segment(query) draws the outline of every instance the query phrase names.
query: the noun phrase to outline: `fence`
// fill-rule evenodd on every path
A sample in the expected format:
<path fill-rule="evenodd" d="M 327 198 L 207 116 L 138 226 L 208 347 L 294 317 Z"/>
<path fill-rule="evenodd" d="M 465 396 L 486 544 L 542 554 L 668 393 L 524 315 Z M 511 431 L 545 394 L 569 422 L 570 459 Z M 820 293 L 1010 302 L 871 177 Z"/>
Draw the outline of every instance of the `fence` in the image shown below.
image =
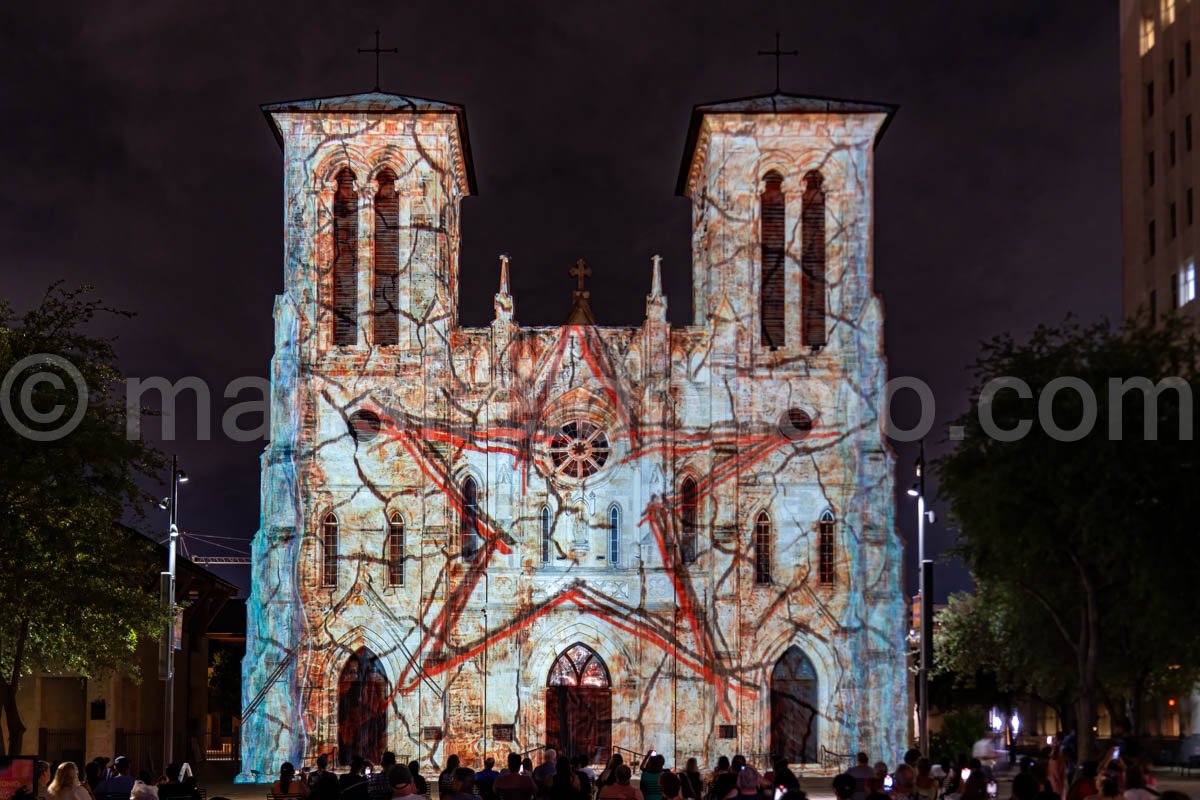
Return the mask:
<path fill-rule="evenodd" d="M 52 763 L 59 761 L 71 761 L 81 766 L 86 762 L 85 756 L 85 731 L 81 729 L 56 729 L 38 728 L 38 752 L 41 757 Z"/>

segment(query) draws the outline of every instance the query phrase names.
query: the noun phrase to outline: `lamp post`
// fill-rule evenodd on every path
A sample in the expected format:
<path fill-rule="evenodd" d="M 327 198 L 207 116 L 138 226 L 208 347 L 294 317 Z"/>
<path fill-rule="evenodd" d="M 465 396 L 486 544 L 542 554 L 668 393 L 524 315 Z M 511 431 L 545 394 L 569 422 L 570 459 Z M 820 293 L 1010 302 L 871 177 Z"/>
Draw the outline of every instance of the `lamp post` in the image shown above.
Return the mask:
<path fill-rule="evenodd" d="M 929 697 L 928 677 L 932 659 L 932 610 L 929 602 L 933 588 L 932 561 L 925 558 L 925 529 L 927 518 L 932 516 L 932 512 L 927 512 L 925 505 L 925 462 L 924 443 L 922 438 L 918 458 L 915 465 L 916 480 L 907 493 L 917 499 L 918 523 L 918 541 L 919 581 L 918 595 L 920 612 L 918 683 L 918 736 L 921 753 L 925 757 L 929 757 L 929 733 L 928 729 Z"/>
<path fill-rule="evenodd" d="M 168 512 L 168 569 L 160 575 L 160 590 L 163 607 L 168 616 L 163 637 L 160 665 L 160 676 L 165 682 L 163 733 L 164 737 L 163 770 L 173 759 L 174 680 L 175 629 L 177 612 L 175 602 L 176 555 L 179 532 L 177 524 L 178 486 L 188 481 L 188 475 L 178 468 L 177 456 L 172 456 L 169 495 L 158 504 Z"/>

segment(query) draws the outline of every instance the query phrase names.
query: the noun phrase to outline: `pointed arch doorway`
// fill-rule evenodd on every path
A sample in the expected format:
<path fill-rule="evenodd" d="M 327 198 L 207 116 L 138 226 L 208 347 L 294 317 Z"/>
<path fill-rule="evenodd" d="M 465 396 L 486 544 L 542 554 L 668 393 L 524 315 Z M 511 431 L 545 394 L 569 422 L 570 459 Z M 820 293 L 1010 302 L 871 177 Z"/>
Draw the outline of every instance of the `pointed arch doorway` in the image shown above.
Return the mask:
<path fill-rule="evenodd" d="M 389 690 L 386 676 L 378 657 L 366 647 L 357 650 L 349 657 L 340 674 L 338 685 L 338 762 L 343 765 L 349 764 L 353 756 L 360 756 L 378 764 L 387 746 L 387 710 Z"/>
<path fill-rule="evenodd" d="M 770 744 L 771 752 L 785 758 L 791 763 L 815 763 L 817 759 L 818 733 L 818 678 L 812 662 L 797 645 L 791 645 L 779 659 L 772 670 L 770 684 L 771 710 L 771 727 Z"/>
<path fill-rule="evenodd" d="M 563 650 L 553 664 L 548 677 L 546 693 L 546 745 L 556 749 L 560 755 L 585 755 L 594 763 L 606 763 L 611 750 L 612 722 L 612 694 L 610 674 L 604 662 L 596 652 L 582 643 L 575 643 Z"/>

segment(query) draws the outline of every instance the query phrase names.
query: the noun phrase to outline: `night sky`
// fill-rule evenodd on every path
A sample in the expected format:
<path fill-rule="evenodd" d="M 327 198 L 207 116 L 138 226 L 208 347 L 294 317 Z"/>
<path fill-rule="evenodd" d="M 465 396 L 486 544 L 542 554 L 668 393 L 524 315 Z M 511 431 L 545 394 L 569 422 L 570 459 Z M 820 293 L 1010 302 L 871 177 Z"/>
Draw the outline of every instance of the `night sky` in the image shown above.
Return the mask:
<path fill-rule="evenodd" d="M 219 438 L 222 390 L 237 375 L 266 375 L 272 350 L 272 302 L 282 285 L 282 156 L 257 106 L 265 102 L 366 91 L 373 86 L 373 57 L 356 54 L 382 28 L 383 46 L 401 49 L 383 60 L 383 90 L 466 104 L 480 195 L 463 202 L 461 321 L 474 326 L 490 321 L 499 252 L 511 253 L 517 318 L 524 324 L 559 324 L 570 306 L 569 266 L 581 256 L 593 267 L 592 303 L 601 324 L 640 324 L 653 254 L 662 254 L 672 323 L 690 321 L 689 205 L 673 192 L 692 104 L 771 91 L 775 64 L 755 51 L 774 47 L 774 30 L 800 56 L 784 59 L 782 85 L 787 91 L 895 103 L 901 107 L 877 150 L 875 288 L 884 298 L 890 373 L 926 379 L 939 401 L 931 452 L 944 447 L 946 422 L 960 411 L 979 339 L 1076 314 L 1085 319 L 1120 313 L 1117 13 L 1115 2 L 920 2 L 646 3 L 306 3 L 6 3 L 0 13 L 0 151 L 5 169 L 0 219 L 4 296 L 24 311 L 55 279 L 92 284 L 101 298 L 138 316 L 101 324 L 96 332 L 118 335 L 122 369 L 130 376 L 202 377 L 214 388 L 213 441 L 196 442 L 193 404 L 180 405 L 178 442 L 162 444 L 192 474 L 179 508 L 183 530 L 248 539 L 257 527 L 260 442 L 237 444 Z M 915 528 L 915 508 L 905 495 L 916 446 L 898 446 L 898 520 L 906 536 Z M 970 583 L 961 565 L 940 569 L 938 595 Z M 951 545 L 954 533 L 939 519 L 928 539 L 934 555 Z M 897 422 L 915 422 L 912 408 L 897 402 Z M 915 546 L 909 552 L 909 587 L 914 587 Z M 248 571 L 223 571 L 245 587 Z M 143 428 L 154 439 L 159 425 L 151 419 Z"/>

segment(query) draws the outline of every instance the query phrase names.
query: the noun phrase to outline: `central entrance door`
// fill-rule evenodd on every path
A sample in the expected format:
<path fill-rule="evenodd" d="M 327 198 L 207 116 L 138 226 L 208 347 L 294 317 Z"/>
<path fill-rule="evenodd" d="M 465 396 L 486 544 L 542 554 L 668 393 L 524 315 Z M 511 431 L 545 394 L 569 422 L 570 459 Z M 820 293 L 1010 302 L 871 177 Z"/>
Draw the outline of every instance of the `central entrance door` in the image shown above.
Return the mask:
<path fill-rule="evenodd" d="M 338 762 L 343 765 L 349 764 L 353 756 L 360 756 L 378 764 L 386 748 L 387 728 L 388 682 L 378 657 L 367 648 L 359 648 L 347 661 L 340 675 L 338 687 Z"/>
<path fill-rule="evenodd" d="M 612 690 L 608 669 L 598 654 L 586 645 L 576 643 L 565 649 L 558 657 L 550 670 L 546 692 L 546 745 L 556 749 L 560 755 L 584 755 L 593 763 L 606 763 L 611 750 L 612 712 Z"/>
<path fill-rule="evenodd" d="M 817 759 L 818 729 L 818 680 L 813 664 L 797 645 L 792 645 L 781 657 L 772 671 L 770 685 L 771 709 L 771 751 L 793 763 L 815 763 Z"/>

